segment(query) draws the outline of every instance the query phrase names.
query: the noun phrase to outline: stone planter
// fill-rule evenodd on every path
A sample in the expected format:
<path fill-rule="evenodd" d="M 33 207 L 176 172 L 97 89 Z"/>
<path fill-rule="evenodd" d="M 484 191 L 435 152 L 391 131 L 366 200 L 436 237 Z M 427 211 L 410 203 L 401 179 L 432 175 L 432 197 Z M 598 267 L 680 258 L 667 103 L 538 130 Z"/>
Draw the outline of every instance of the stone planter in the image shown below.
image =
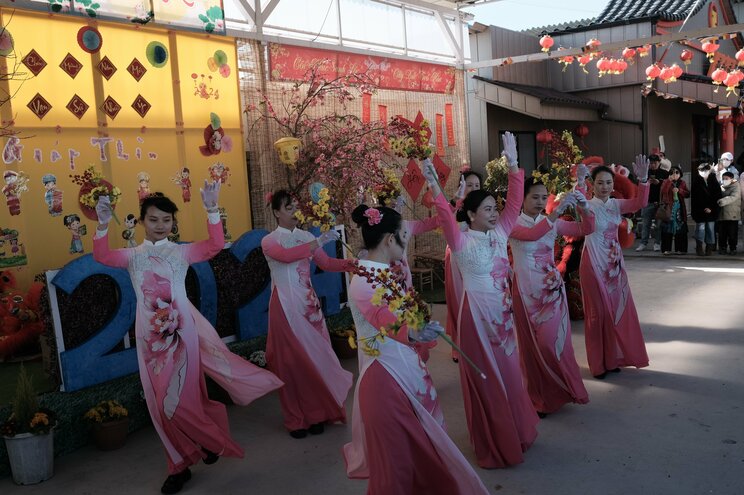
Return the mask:
<path fill-rule="evenodd" d="M 92 429 L 92 437 L 97 448 L 104 451 L 115 450 L 123 446 L 126 442 L 128 432 L 129 418 L 125 417 L 117 420 L 99 423 L 94 423 Z"/>
<path fill-rule="evenodd" d="M 20 485 L 29 485 L 39 483 L 53 477 L 54 446 L 53 441 L 53 431 L 46 434 L 38 435 L 26 433 L 4 438 L 8 454 L 13 481 Z"/>

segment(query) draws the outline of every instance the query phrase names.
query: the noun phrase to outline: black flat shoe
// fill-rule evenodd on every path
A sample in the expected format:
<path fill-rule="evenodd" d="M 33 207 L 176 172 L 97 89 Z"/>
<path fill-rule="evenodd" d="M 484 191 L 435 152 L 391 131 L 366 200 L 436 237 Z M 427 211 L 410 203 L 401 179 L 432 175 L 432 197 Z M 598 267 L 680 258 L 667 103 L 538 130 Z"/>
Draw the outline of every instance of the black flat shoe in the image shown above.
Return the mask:
<path fill-rule="evenodd" d="M 459 363 L 459 359 L 455 357 L 453 357 L 452 360 L 455 363 Z"/>
<path fill-rule="evenodd" d="M 543 412 L 537 411 L 537 414 L 540 419 L 543 419 L 547 417 L 548 415 L 548 414 Z"/>
<path fill-rule="evenodd" d="M 299 430 L 294 430 L 289 432 L 289 434 L 292 438 L 299 439 L 305 438 L 307 436 L 308 430 L 304 429 L 297 429 Z"/>
<path fill-rule="evenodd" d="M 598 375 L 594 375 L 594 378 L 601 380 L 604 380 L 606 378 L 607 374 L 607 372 L 605 372 L 603 373 Z"/>
<path fill-rule="evenodd" d="M 204 464 L 207 465 L 211 465 L 215 463 L 219 460 L 219 455 L 213 452 L 208 450 L 209 449 L 202 448 L 202 450 L 205 455 L 203 459 Z"/>
<path fill-rule="evenodd" d="M 610 372 L 617 373 L 621 372 L 621 368 L 617 367 L 618 368 L 615 368 L 611 370 L 609 370 Z"/>
<path fill-rule="evenodd" d="M 176 474 L 168 476 L 161 488 L 161 493 L 166 494 L 173 494 L 178 493 L 182 489 L 184 484 L 191 479 L 191 472 L 189 468 L 186 469 Z"/>
<path fill-rule="evenodd" d="M 320 422 L 322 423 L 317 423 L 310 426 L 308 430 L 309 433 L 314 435 L 318 435 L 323 433 L 324 431 L 324 423 Z"/>

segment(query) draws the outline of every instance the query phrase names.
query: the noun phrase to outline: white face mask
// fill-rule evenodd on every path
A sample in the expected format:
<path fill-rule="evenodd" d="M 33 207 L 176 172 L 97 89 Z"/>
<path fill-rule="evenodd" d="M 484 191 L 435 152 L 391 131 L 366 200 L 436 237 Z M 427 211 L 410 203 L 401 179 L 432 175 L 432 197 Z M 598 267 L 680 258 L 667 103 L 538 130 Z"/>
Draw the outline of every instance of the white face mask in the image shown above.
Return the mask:
<path fill-rule="evenodd" d="M 708 176 L 710 172 L 708 171 L 710 170 L 701 170 L 700 169 L 699 174 L 702 178 L 707 179 Z"/>
<path fill-rule="evenodd" d="M 724 180 L 723 181 L 723 185 L 725 186 L 729 186 L 732 182 L 732 180 L 728 179 Z"/>

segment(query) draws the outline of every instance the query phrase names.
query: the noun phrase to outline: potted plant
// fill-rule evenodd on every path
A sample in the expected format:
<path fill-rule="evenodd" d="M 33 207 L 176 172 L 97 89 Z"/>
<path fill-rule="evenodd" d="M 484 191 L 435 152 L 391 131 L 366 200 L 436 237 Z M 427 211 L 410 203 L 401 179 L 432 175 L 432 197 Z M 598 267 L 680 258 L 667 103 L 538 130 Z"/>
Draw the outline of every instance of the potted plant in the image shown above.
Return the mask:
<path fill-rule="evenodd" d="M 0 432 L 4 439 L 8 454 L 13 479 L 16 484 L 23 485 L 35 484 L 51 478 L 53 474 L 53 460 L 54 456 L 53 429 L 56 423 L 55 414 L 50 410 L 40 407 L 31 380 L 22 364 L 18 376 L 11 416 L 0 427 Z"/>
<path fill-rule="evenodd" d="M 95 444 L 99 450 L 114 450 L 123 446 L 126 441 L 129 425 L 128 410 L 116 400 L 107 400 L 100 402 L 85 413 L 85 418 L 92 422 L 92 434 Z"/>

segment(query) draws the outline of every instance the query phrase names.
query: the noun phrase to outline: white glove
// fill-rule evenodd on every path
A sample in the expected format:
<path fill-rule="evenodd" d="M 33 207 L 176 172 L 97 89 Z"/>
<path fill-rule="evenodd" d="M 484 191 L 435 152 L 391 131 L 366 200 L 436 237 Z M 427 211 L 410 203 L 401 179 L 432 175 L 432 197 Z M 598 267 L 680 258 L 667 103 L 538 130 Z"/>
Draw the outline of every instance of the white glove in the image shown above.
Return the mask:
<path fill-rule="evenodd" d="M 98 217 L 99 224 L 103 225 L 107 225 L 110 221 L 113 215 L 113 210 L 111 205 L 109 196 L 107 195 L 105 196 L 99 196 L 97 204 L 95 209 Z"/>
<path fill-rule="evenodd" d="M 409 338 L 417 342 L 429 342 L 434 340 L 444 333 L 445 329 L 436 321 L 430 321 L 419 331 L 409 329 Z"/>
<path fill-rule="evenodd" d="M 515 137 L 513 134 L 507 131 L 502 137 L 503 148 L 504 148 L 501 154 L 505 157 L 510 168 L 518 168 L 518 155 Z"/>
<path fill-rule="evenodd" d="M 321 234 L 317 239 L 318 244 L 321 247 L 330 242 L 334 242 L 340 239 L 340 235 L 338 231 L 332 229 L 326 232 Z"/>
<path fill-rule="evenodd" d="M 573 194 L 576 200 L 576 204 L 581 208 L 585 209 L 588 208 L 588 201 L 585 196 L 581 191 L 575 190 L 574 189 Z"/>
<path fill-rule="evenodd" d="M 395 204 L 393 208 L 399 213 L 401 213 L 404 206 L 405 206 L 406 202 L 405 203 L 405 199 L 401 194 L 396 200 Z"/>
<path fill-rule="evenodd" d="M 466 182 L 464 177 L 461 173 L 459 185 L 457 192 L 455 196 L 456 199 L 463 199 L 465 195 Z"/>
<path fill-rule="evenodd" d="M 429 185 L 432 189 L 438 185 L 438 176 L 435 168 L 431 160 L 427 158 L 422 162 L 423 168 L 423 175 Z"/>
<path fill-rule="evenodd" d="M 368 250 L 364 249 L 361 249 L 358 254 L 357 257 L 359 259 L 366 259 L 369 253 Z"/>
<path fill-rule="evenodd" d="M 576 170 L 577 182 L 577 186 L 584 188 L 585 183 L 585 179 L 590 175 L 588 167 L 584 164 L 579 164 Z"/>
<path fill-rule="evenodd" d="M 636 176 L 640 181 L 644 182 L 648 179 L 649 161 L 646 156 L 641 154 L 636 156 L 633 165 L 633 170 Z"/>
<path fill-rule="evenodd" d="M 569 193 L 569 194 L 564 195 L 556 209 L 559 215 L 565 212 L 568 208 L 576 206 L 577 201 L 574 195 Z"/>
<path fill-rule="evenodd" d="M 218 203 L 219 194 L 221 186 L 221 181 L 214 181 L 210 183 L 205 179 L 204 183 L 204 187 L 200 189 L 201 196 L 204 208 L 208 210 L 216 211 Z"/>

